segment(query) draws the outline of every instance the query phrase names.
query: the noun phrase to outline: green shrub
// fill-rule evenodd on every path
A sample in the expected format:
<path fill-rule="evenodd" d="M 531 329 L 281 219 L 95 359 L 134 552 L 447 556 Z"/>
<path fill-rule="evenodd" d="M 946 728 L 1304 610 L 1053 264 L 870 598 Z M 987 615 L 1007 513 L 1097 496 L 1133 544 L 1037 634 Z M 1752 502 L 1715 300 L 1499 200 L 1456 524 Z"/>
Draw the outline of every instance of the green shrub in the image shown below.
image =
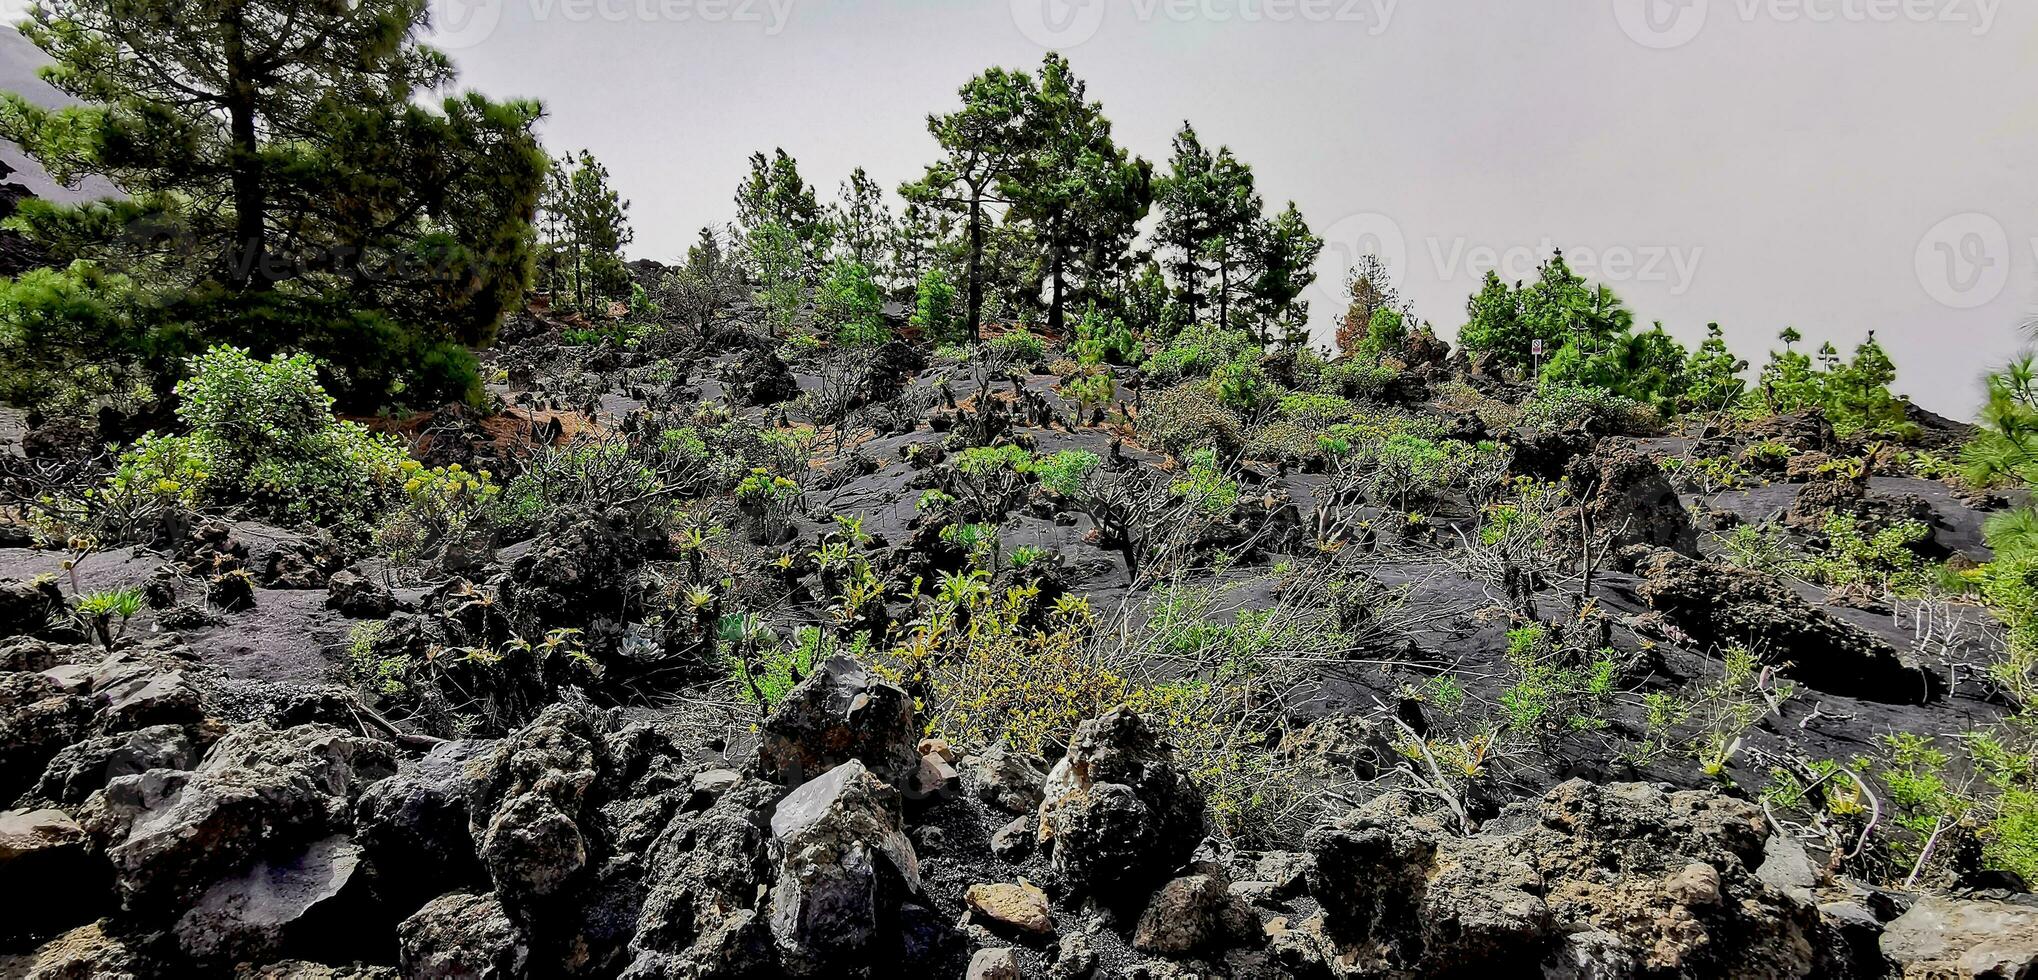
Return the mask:
<path fill-rule="evenodd" d="M 1247 356 L 1256 358 L 1261 350 L 1243 330 L 1226 331 L 1207 323 L 1200 323 L 1184 329 L 1173 338 L 1168 346 L 1148 359 L 1143 367 L 1158 383 L 1167 384 L 1207 376 L 1224 366 Z"/>
<path fill-rule="evenodd" d="M 1107 363 L 1123 365 L 1137 363 L 1141 351 L 1139 339 L 1122 318 L 1101 312 L 1093 301 L 1076 327 L 1076 338 L 1072 348 L 1081 364 L 1092 365 Z"/>
<path fill-rule="evenodd" d="M 88 416 L 102 407 L 125 408 L 135 413 L 153 403 L 165 365 L 154 336 L 137 321 L 141 314 L 129 279 L 102 273 L 90 263 L 78 262 L 65 269 L 33 269 L 12 280 L 0 278 L 0 401 L 43 415 Z"/>
<path fill-rule="evenodd" d="M 929 268 L 921 277 L 916 285 L 915 306 L 910 323 L 920 331 L 920 338 L 923 342 L 944 343 L 955 340 L 957 336 L 955 306 L 958 292 L 940 268 Z"/>
<path fill-rule="evenodd" d="M 1868 535 L 1852 514 L 1836 513 L 1829 514 L 1823 526 L 1827 546 L 1792 567 L 1795 572 L 1811 582 L 1833 588 L 1864 588 L 1876 591 L 1888 590 L 1905 598 L 1921 594 L 1934 578 L 1914 546 L 1930 537 L 1930 528 L 1918 521 L 1906 520 Z"/>
<path fill-rule="evenodd" d="M 1654 410 L 1632 399 L 1592 386 L 1568 384 L 1545 384 L 1522 407 L 1521 416 L 1524 423 L 1548 429 L 1562 429 L 1577 426 L 1588 426 L 1598 431 L 1619 434 L 1644 434 L 1657 431 L 1661 426 L 1661 418 Z"/>
<path fill-rule="evenodd" d="M 1096 454 L 1086 450 L 1069 449 L 1036 458 L 1030 467 L 1042 486 L 1052 494 L 1067 500 L 1078 500 L 1084 495 L 1086 479 L 1101 465 L 1101 460 Z"/>
<path fill-rule="evenodd" d="M 1236 454 L 1244 448 L 1244 425 L 1219 399 L 1212 385 L 1206 382 L 1190 382 L 1148 396 L 1135 422 L 1135 430 L 1144 445 L 1177 457 L 1194 448 L 1214 447 L 1227 456 Z"/>
<path fill-rule="evenodd" d="M 987 344 L 994 356 L 1012 364 L 1027 365 L 1039 362 L 1046 354 L 1046 343 L 1037 335 L 1025 330 L 1014 330 L 990 339 Z"/>
<path fill-rule="evenodd" d="M 1200 449 L 1189 453 L 1184 459 L 1185 471 L 1182 477 L 1169 486 L 1171 495 L 1188 503 L 1205 514 L 1220 515 L 1228 512 L 1237 504 L 1240 494 L 1237 484 L 1224 473 L 1214 450 Z"/>
<path fill-rule="evenodd" d="M 833 265 L 817 296 L 817 311 L 822 321 L 834 329 L 836 342 L 845 346 L 877 346 L 891 339 L 891 332 L 883 320 L 883 294 L 873 279 L 868 267 L 859 262 L 840 260 Z"/>
<path fill-rule="evenodd" d="M 216 346 L 196 360 L 191 378 L 177 384 L 179 418 L 190 430 L 183 436 L 145 436 L 121 457 L 112 480 L 115 491 L 153 490 L 193 505 L 238 507 L 256 515 L 296 523 L 361 526 L 392 499 L 409 456 L 395 438 L 373 435 L 358 424 L 336 420 L 331 413 L 332 400 L 319 384 L 311 357 L 302 354 L 259 362 L 237 348 Z"/>

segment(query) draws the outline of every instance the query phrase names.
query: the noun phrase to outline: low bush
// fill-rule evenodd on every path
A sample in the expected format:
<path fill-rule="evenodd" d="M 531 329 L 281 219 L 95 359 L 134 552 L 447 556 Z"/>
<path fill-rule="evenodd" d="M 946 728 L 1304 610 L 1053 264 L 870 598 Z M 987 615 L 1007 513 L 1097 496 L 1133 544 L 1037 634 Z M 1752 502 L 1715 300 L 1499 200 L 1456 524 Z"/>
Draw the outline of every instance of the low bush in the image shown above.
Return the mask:
<path fill-rule="evenodd" d="M 1135 430 L 1142 442 L 1151 448 L 1177 457 L 1194 448 L 1212 447 L 1227 455 L 1235 455 L 1244 448 L 1245 427 L 1238 417 L 1223 404 L 1210 384 L 1203 382 L 1190 382 L 1148 396 L 1135 422 Z"/>
<path fill-rule="evenodd" d="M 189 430 L 183 435 L 146 435 L 121 456 L 111 483 L 116 492 L 147 491 L 176 498 L 187 505 L 235 508 L 267 519 L 359 530 L 392 500 L 406 474 L 407 453 L 398 441 L 332 417 L 332 400 L 318 382 L 312 358 L 303 354 L 258 361 L 239 348 L 215 347 L 196 360 L 191 377 L 177 385 L 178 416 Z"/>

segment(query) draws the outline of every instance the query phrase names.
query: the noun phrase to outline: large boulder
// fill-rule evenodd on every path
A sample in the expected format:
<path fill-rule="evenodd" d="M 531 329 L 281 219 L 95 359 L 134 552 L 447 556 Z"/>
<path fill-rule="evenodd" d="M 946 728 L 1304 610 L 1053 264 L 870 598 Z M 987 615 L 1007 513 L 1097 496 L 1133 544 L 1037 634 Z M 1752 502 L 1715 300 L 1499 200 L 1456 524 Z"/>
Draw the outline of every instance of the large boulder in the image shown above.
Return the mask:
<path fill-rule="evenodd" d="M 103 863 L 89 853 L 89 837 L 68 813 L 51 809 L 0 812 L 0 895 L 10 896 L 8 915 L 0 916 L 0 943 L 9 943 L 80 924 L 93 918 L 108 902 L 111 883 Z"/>
<path fill-rule="evenodd" d="M 693 779 L 687 810 L 671 821 L 648 851 L 645 876 L 653 883 L 643 901 L 636 935 L 630 943 L 633 958 L 625 977 L 741 977 L 769 975 L 777 963 L 774 942 L 758 897 L 773 873 L 771 811 L 782 790 L 773 783 L 712 770 Z"/>
<path fill-rule="evenodd" d="M 33 792 L 39 797 L 63 805 L 78 804 L 112 780 L 157 769 L 190 770 L 202 759 L 203 748 L 186 726 L 158 725 L 110 735 L 95 736 L 65 747 L 50 760 Z"/>
<path fill-rule="evenodd" d="M 397 600 L 390 589 L 354 571 L 342 570 L 328 578 L 326 606 L 344 616 L 363 619 L 386 619 L 397 609 Z"/>
<path fill-rule="evenodd" d="M 35 781 L 59 751 L 83 737 L 92 716 L 89 700 L 65 691 L 53 680 L 40 674 L 0 673 L 0 799 L 13 799 Z"/>
<path fill-rule="evenodd" d="M 1409 798 L 1393 793 L 1309 834 L 1316 861 L 1309 873 L 1310 892 L 1324 908 L 1326 936 L 1352 955 L 1376 960 L 1386 975 L 1516 975 L 1525 964 L 1540 962 L 1543 975 L 1567 977 L 1804 977 L 1833 975 L 1836 943 L 1824 930 L 1815 907 L 1769 887 L 1756 876 L 1770 829 L 1757 805 L 1711 792 L 1671 792 L 1646 784 L 1597 785 L 1576 779 L 1556 788 L 1537 805 L 1509 811 L 1483 832 L 1467 838 L 1415 817 Z"/>
<path fill-rule="evenodd" d="M 773 810 L 770 825 L 780 855 L 775 882 L 771 888 L 769 924 L 786 971 L 795 975 L 822 976 L 868 975 L 896 954 L 898 912 L 904 901 L 921 890 L 918 859 L 903 829 L 900 793 L 853 758 L 794 790 Z"/>
<path fill-rule="evenodd" d="M 478 855 L 498 891 L 512 908 L 529 899 L 558 892 L 590 863 L 594 843 L 590 823 L 596 801 L 594 791 L 604 765 L 608 720 L 602 712 L 576 702 L 549 705 L 533 723 L 497 743 L 488 755 L 470 764 L 469 822 Z"/>
<path fill-rule="evenodd" d="M 1605 536 L 1610 554 L 1636 544 L 1667 548 L 1693 558 L 1699 554 L 1696 530 L 1677 493 L 1654 460 L 1625 441 L 1605 440 L 1589 455 L 1576 457 L 1567 468 L 1572 495 L 1582 503 L 1558 516 L 1566 530 L 1588 526 L 1595 537 Z"/>
<path fill-rule="evenodd" d="M 829 659 L 791 690 L 763 722 L 758 759 L 765 776 L 791 788 L 852 760 L 859 761 L 869 773 L 901 791 L 913 788 L 921 766 L 912 698 L 901 688 L 883 681 L 851 657 L 840 656 Z"/>
<path fill-rule="evenodd" d="M 1171 751 L 1137 713 L 1123 707 L 1079 725 L 1064 756 L 1049 774 L 1038 814 L 1040 842 L 1051 846 L 1051 865 L 1080 890 L 1096 893 L 1141 894 L 1180 865 L 1203 835 L 1203 795 L 1175 763 Z"/>
<path fill-rule="evenodd" d="M 338 729 L 310 724 L 277 731 L 258 723 L 237 727 L 216 743 L 194 771 L 158 769 L 115 779 L 86 802 L 79 820 L 111 862 L 128 908 L 175 904 L 195 899 L 215 882 L 262 859 L 289 859 L 320 839 L 350 829 L 353 798 L 360 788 L 395 771 L 393 752 L 387 743 L 351 736 Z"/>
<path fill-rule="evenodd" d="M 475 980 L 510 980 L 529 976 L 530 947 L 523 933 L 494 896 L 455 891 L 432 900 L 398 926 L 398 960 L 406 977 L 429 978 L 471 978 Z"/>
<path fill-rule="evenodd" d="M 59 640 L 83 639 L 82 633 L 68 614 L 68 606 L 54 578 L 43 577 L 34 579 L 0 579 L 0 639 L 21 636 L 35 636 Z"/>
<path fill-rule="evenodd" d="M 1914 704 L 1933 700 L 1944 686 L 1939 674 L 1906 664 L 1887 642 L 1863 629 L 1824 613 L 1768 573 L 1694 559 L 1664 547 L 1636 557 L 1637 595 L 1672 624 L 1702 646 L 1743 646 L 1771 664 L 1783 665 L 1784 673 L 1819 691 L 1887 703 Z"/>
<path fill-rule="evenodd" d="M 387 900 L 411 909 L 451 885 L 485 880 L 470 830 L 468 763 L 493 751 L 492 742 L 464 740 L 438 744 L 413 766 L 371 786 L 361 794 L 355 808 L 356 836 L 375 872 L 378 890 Z"/>
<path fill-rule="evenodd" d="M 258 861 L 241 874 L 221 880 L 205 891 L 179 919 L 173 931 L 183 952 L 199 963 L 259 962 L 276 957 L 290 944 L 351 945 L 332 941 L 354 924 L 347 910 L 350 898 L 359 903 L 363 889 L 356 878 L 362 849 L 344 836 L 332 836 L 316 841 L 296 855 L 282 859 Z"/>
<path fill-rule="evenodd" d="M 1997 980 L 2038 976 L 2038 906 L 1923 896 L 1883 930 L 1881 950 L 1899 965 L 1904 980 Z"/>
<path fill-rule="evenodd" d="M 182 670 L 166 668 L 131 652 L 121 651 L 95 663 L 60 666 L 44 673 L 69 692 L 89 699 L 96 713 L 92 727 L 99 733 L 115 733 L 159 725 L 183 725 L 199 721 L 205 716 L 200 694 Z"/>

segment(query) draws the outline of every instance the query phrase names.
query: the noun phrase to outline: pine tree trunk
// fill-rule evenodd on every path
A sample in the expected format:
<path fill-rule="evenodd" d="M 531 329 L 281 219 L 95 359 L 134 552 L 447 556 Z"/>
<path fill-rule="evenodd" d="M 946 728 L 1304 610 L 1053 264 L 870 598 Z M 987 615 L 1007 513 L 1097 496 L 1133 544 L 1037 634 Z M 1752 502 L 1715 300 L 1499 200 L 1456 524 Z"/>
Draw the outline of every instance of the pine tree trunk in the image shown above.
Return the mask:
<path fill-rule="evenodd" d="M 229 153 L 230 185 L 234 202 L 236 247 L 228 272 L 230 284 L 238 288 L 267 286 L 272 281 L 266 253 L 266 196 L 260 171 L 254 83 L 248 76 L 247 57 L 239 5 L 232 6 L 226 18 L 224 47 L 231 148 Z"/>
<path fill-rule="evenodd" d="M 1064 299 L 1064 252 L 1060 249 L 1055 249 L 1051 263 L 1051 296 L 1048 326 L 1051 334 L 1064 337 L 1065 308 Z"/>
<path fill-rule="evenodd" d="M 971 203 L 969 235 L 970 239 L 969 289 L 967 327 L 967 337 L 973 343 L 980 341 L 980 320 L 983 301 L 982 262 L 983 240 L 981 196 L 973 195 Z"/>

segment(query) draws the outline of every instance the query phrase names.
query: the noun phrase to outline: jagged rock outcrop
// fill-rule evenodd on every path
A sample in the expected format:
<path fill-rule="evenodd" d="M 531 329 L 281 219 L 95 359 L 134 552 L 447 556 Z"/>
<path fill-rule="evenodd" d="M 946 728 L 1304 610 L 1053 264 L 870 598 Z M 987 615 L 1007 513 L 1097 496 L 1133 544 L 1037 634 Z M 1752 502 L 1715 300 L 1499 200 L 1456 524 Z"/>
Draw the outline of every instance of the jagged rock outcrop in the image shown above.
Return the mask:
<path fill-rule="evenodd" d="M 1598 785 L 1576 779 L 1553 790 L 1540 803 L 1515 809 L 1468 838 L 1417 816 L 1407 797 L 1393 793 L 1309 834 L 1315 860 L 1309 888 L 1325 910 L 1324 933 L 1346 959 L 1377 977 L 1516 975 L 1535 962 L 1546 977 L 1813 977 L 1843 969 L 1825 961 L 1830 944 L 1814 909 L 1770 888 L 1755 876 L 1770 829 L 1757 805 L 1709 792 L 1670 792 L 1645 784 Z"/>
<path fill-rule="evenodd" d="M 493 895 L 453 892 L 437 897 L 402 922 L 398 928 L 399 961 L 406 977 L 459 977 L 477 980 L 512 980 L 530 975 L 530 947 L 520 928 L 508 916 Z"/>
<path fill-rule="evenodd" d="M 125 905 L 133 911 L 193 901 L 215 882 L 260 860 L 290 860 L 318 840 L 351 829 L 352 798 L 364 786 L 395 771 L 393 748 L 386 743 L 352 736 L 331 727 L 309 725 L 278 731 L 256 722 L 235 728 L 217 742 L 193 771 L 158 769 L 114 779 L 85 803 L 79 820 L 112 865 Z"/>
<path fill-rule="evenodd" d="M 1944 682 L 1935 673 L 1908 666 L 1885 640 L 1821 611 L 1767 573 L 1694 559 L 1665 548 L 1635 556 L 1638 597 L 1701 646 L 1743 646 L 1770 664 L 1786 665 L 1783 672 L 1817 690 L 1889 703 L 1924 703 L 1937 695 Z"/>
<path fill-rule="evenodd" d="M 854 759 L 873 775 L 901 791 L 913 787 L 921 765 L 912 699 L 903 689 L 882 680 L 853 658 L 838 656 L 828 660 L 792 689 L 762 723 L 758 762 L 766 777 L 793 788 Z"/>
<path fill-rule="evenodd" d="M 2038 974 L 2038 906 L 1929 897 L 1922 897 L 1883 930 L 1880 949 L 1898 964 L 1902 980 L 1997 980 L 2001 978 L 2027 978 Z"/>
<path fill-rule="evenodd" d="M 1050 847 L 1051 865 L 1079 890 L 1117 896 L 1138 894 L 1181 864 L 1203 834 L 1203 794 L 1173 761 L 1172 752 L 1137 713 L 1122 707 L 1078 726 L 1066 754 L 1048 775 L 1039 812 L 1039 841 Z"/>
<path fill-rule="evenodd" d="M 1576 457 L 1567 468 L 1572 495 L 1583 503 L 1559 513 L 1556 520 L 1569 532 L 1584 525 L 1596 537 L 1604 536 L 1608 553 L 1615 553 L 1634 545 L 1664 547 L 1693 558 L 1699 555 L 1696 529 L 1674 488 L 1653 459 L 1624 441 L 1606 440 L 1591 455 Z"/>
<path fill-rule="evenodd" d="M 800 786 L 775 806 L 770 825 L 780 857 L 770 897 L 769 924 L 784 967 L 794 975 L 817 976 L 867 975 L 879 965 L 897 963 L 898 909 L 921 889 L 918 857 L 904 832 L 902 802 L 896 790 L 853 759 Z"/>

